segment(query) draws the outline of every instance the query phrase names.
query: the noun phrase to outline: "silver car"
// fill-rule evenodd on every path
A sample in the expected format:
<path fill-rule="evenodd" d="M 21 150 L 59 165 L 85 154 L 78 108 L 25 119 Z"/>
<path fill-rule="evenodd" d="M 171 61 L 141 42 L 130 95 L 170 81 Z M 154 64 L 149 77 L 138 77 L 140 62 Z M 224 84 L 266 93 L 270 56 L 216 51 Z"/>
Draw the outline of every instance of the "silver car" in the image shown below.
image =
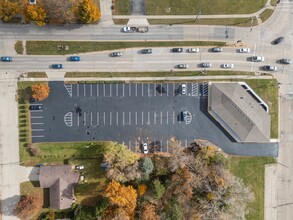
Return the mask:
<path fill-rule="evenodd" d="M 179 64 L 178 63 L 177 68 L 182 69 L 187 69 L 188 68 L 188 64 Z"/>
<path fill-rule="evenodd" d="M 188 48 L 186 51 L 186 52 L 191 53 L 198 53 L 199 52 L 199 48 Z"/>
<path fill-rule="evenodd" d="M 181 88 L 181 94 L 184 95 L 186 94 L 186 84 L 184 83 L 182 83 Z"/>
<path fill-rule="evenodd" d="M 250 48 L 240 48 L 239 51 L 239 53 L 249 53 L 250 52 Z"/>
<path fill-rule="evenodd" d="M 251 61 L 256 62 L 263 62 L 264 61 L 264 57 L 260 56 L 252 56 L 251 59 Z"/>
<path fill-rule="evenodd" d="M 212 64 L 210 63 L 202 63 L 201 66 L 204 67 L 208 68 L 212 66 Z"/>
<path fill-rule="evenodd" d="M 222 67 L 226 69 L 233 68 L 234 66 L 234 64 L 226 63 L 228 64 L 223 64 Z"/>

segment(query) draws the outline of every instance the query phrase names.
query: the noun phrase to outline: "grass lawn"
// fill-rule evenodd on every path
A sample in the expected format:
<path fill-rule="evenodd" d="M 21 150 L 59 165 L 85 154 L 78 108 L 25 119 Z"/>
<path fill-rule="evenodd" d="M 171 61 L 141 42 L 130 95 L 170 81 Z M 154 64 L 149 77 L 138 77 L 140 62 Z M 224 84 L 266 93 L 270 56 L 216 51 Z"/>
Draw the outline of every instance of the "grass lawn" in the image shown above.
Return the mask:
<path fill-rule="evenodd" d="M 114 0 L 112 1 L 114 6 L 113 15 L 129 15 L 130 13 L 130 0 Z"/>
<path fill-rule="evenodd" d="M 254 193 L 255 198 L 254 202 L 250 204 L 249 208 L 253 211 L 248 215 L 246 217 L 247 220 L 254 220 L 258 219 L 260 220 L 264 219 L 264 168 L 265 164 L 274 163 L 275 159 L 271 157 L 229 157 L 227 165 L 230 171 L 235 175 L 239 177 L 244 181 L 245 185 L 250 186 Z"/>
<path fill-rule="evenodd" d="M 274 11 L 274 10 L 271 9 L 267 9 L 260 14 L 260 18 L 262 21 L 263 22 L 264 22 L 268 19 L 270 18 Z"/>
<path fill-rule="evenodd" d="M 128 19 L 113 19 L 115 24 L 118 25 L 127 25 L 128 21 L 130 20 Z"/>
<path fill-rule="evenodd" d="M 22 41 L 17 41 L 15 44 L 15 51 L 19 54 L 23 54 L 24 50 L 23 43 Z"/>
<path fill-rule="evenodd" d="M 224 46 L 226 42 L 202 41 L 161 41 L 127 42 L 98 42 L 76 41 L 27 41 L 26 45 L 27 55 L 60 55 L 82 53 L 99 51 L 123 49 L 138 47 L 166 47 L 171 46 L 169 47 L 182 46 Z M 58 50 L 57 47 L 59 45 L 65 45 L 69 46 L 69 50 Z"/>
<path fill-rule="evenodd" d="M 32 78 L 48 78 L 48 77 L 46 73 L 47 72 L 28 72 L 27 75 L 27 77 Z"/>
<path fill-rule="evenodd" d="M 243 1 L 227 0 L 180 0 L 182 1 L 176 0 L 162 0 L 160 1 L 146 0 L 146 14 L 149 15 L 193 15 L 198 14 L 200 11 L 202 15 L 225 14 L 246 14 L 253 13 L 261 9 L 266 4 L 266 0 L 247 0 Z"/>

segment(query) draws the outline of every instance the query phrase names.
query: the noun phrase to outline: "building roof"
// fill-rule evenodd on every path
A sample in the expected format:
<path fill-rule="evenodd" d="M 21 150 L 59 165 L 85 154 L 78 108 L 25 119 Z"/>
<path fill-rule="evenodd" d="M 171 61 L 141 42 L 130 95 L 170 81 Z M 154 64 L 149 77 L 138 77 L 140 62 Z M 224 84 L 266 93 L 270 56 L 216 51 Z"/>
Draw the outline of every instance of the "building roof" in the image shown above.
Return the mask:
<path fill-rule="evenodd" d="M 71 173 L 71 165 L 57 165 L 55 166 L 42 166 L 40 170 L 39 180 L 41 188 L 50 188 L 50 207 L 56 209 L 63 209 L 70 208 L 72 204 L 74 195 L 73 193 L 74 185 L 78 183 L 79 179 L 79 173 Z"/>
<path fill-rule="evenodd" d="M 210 83 L 209 90 L 209 105 L 208 110 L 211 115 L 219 122 L 226 131 L 230 133 L 235 140 L 239 142 L 269 142 L 270 138 L 270 115 L 264 109 L 250 91 L 242 87 L 239 83 L 234 83 L 226 82 L 224 83 Z"/>

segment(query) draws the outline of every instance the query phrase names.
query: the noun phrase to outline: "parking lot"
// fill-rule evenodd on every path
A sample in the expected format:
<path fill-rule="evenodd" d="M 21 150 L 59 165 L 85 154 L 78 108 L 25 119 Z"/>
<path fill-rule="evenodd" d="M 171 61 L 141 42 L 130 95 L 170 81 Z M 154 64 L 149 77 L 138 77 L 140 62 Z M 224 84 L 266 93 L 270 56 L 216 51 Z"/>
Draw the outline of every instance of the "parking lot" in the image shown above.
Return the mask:
<path fill-rule="evenodd" d="M 182 92 L 182 83 L 152 83 L 82 84 L 65 84 L 61 82 L 51 82 L 50 85 L 51 90 L 49 98 L 42 102 L 42 110 L 31 111 L 32 142 L 39 142 L 90 141 L 117 141 L 126 145 L 132 150 L 136 152 L 140 152 L 141 144 L 144 142 L 148 143 L 150 152 L 158 151 L 165 152 L 169 152 L 169 140 L 173 137 L 181 141 L 183 146 L 187 147 L 195 138 L 206 139 L 213 141 L 219 145 L 224 151 L 234 154 L 251 154 L 255 153 L 264 154 L 269 154 L 277 147 L 273 145 L 265 148 L 261 144 L 256 147 L 247 149 L 240 148 L 231 138 L 209 115 L 207 111 L 208 84 L 204 82 L 202 83 L 186 83 L 186 93 Z M 184 122 L 181 116 L 183 111 L 189 112 Z"/>

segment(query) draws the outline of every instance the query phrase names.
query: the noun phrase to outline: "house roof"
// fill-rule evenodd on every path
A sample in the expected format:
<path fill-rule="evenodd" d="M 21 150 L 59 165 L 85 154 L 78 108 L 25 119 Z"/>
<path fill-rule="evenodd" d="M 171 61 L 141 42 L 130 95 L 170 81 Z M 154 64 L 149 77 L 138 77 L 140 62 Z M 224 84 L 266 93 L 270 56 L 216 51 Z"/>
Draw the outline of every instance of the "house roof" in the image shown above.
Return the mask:
<path fill-rule="evenodd" d="M 58 165 L 56 166 L 42 166 L 40 170 L 39 180 L 41 188 L 50 188 L 50 207 L 56 209 L 63 209 L 70 208 L 72 204 L 73 200 L 73 193 L 74 185 L 78 183 L 79 177 L 79 173 L 71 173 L 71 165 Z"/>
<path fill-rule="evenodd" d="M 270 115 L 264 109 L 256 100 L 252 95 L 252 94 L 245 89 L 238 83 L 228 83 L 210 83 L 209 92 L 209 106 L 208 110 L 211 115 L 220 123 L 225 130 L 231 134 L 236 141 L 241 142 L 269 142 L 270 138 Z"/>

